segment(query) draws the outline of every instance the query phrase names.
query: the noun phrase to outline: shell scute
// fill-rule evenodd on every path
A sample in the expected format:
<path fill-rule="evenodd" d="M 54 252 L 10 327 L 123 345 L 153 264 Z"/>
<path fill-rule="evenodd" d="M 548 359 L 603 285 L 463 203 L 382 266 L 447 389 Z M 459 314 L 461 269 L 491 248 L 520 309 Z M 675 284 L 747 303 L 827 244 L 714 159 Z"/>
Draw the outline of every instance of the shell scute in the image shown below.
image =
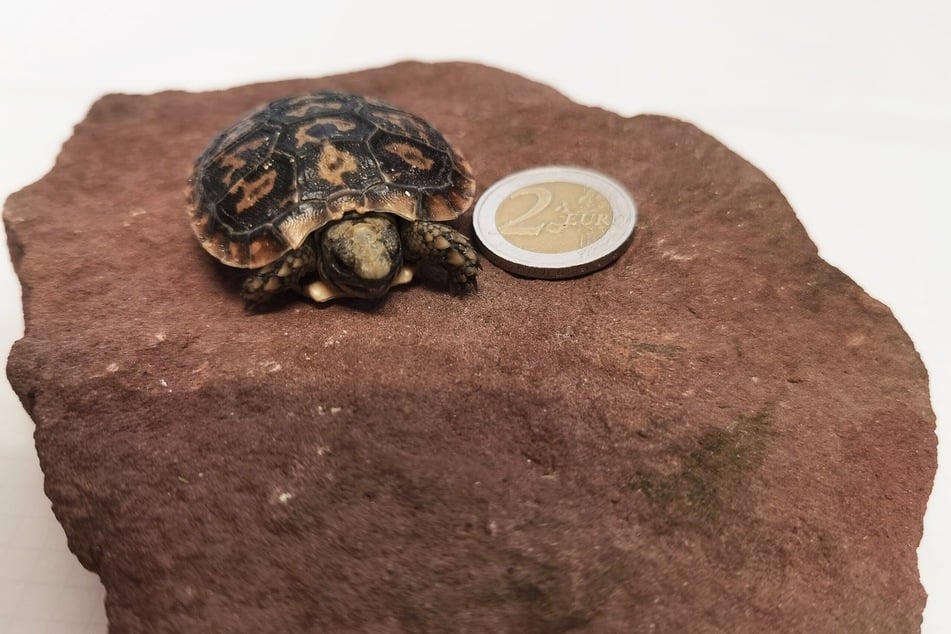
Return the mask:
<path fill-rule="evenodd" d="M 424 143 L 436 149 L 449 150 L 448 144 L 426 121 L 415 115 L 389 107 L 369 106 L 363 112 L 364 116 L 382 130 L 394 135 Z"/>
<path fill-rule="evenodd" d="M 412 187 L 420 189 L 439 189 L 451 187 L 451 182 L 448 177 L 453 165 L 452 160 L 447 153 L 424 144 L 408 142 L 405 138 L 380 131 L 370 141 L 373 154 L 385 179 L 398 187 Z"/>
<path fill-rule="evenodd" d="M 305 153 L 309 150 L 320 145 L 330 139 L 337 141 L 362 141 L 369 137 L 377 128 L 351 113 L 335 113 L 335 114 L 319 116 L 301 121 L 288 125 L 285 129 L 278 146 L 283 151 Z"/>
<path fill-rule="evenodd" d="M 294 96 L 276 100 L 265 106 L 268 121 L 280 125 L 285 125 L 345 111 L 349 112 L 355 110 L 354 95 L 334 92 L 323 92 Z"/>
<path fill-rule="evenodd" d="M 269 128 L 260 128 L 247 131 L 244 135 L 231 139 L 222 149 L 208 157 L 202 163 L 197 184 L 203 197 L 217 203 L 240 181 L 266 161 L 271 154 L 278 136 L 277 132 Z"/>
<path fill-rule="evenodd" d="M 222 221 L 240 232 L 250 232 L 257 228 L 262 227 L 292 212 L 298 201 L 296 162 L 290 157 L 276 153 L 234 183 L 217 205 L 218 214 Z"/>

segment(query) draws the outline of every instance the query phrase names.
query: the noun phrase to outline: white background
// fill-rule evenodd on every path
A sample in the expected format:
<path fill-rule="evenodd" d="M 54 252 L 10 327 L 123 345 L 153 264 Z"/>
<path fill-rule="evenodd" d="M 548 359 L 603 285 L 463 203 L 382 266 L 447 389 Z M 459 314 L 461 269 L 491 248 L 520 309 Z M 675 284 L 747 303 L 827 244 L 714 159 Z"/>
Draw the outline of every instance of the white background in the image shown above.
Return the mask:
<path fill-rule="evenodd" d="M 927 512 L 925 538 L 919 550 L 922 579 L 930 595 L 923 630 L 928 633 L 951 632 L 951 506 L 951 338 L 945 333 L 949 310 L 951 121 L 951 4 L 945 2 L 649 2 L 584 0 L 569 3 L 486 0 L 454 3 L 401 1 L 161 2 L 34 0 L 7 3 L 0 13 L 0 195 L 6 195 L 42 176 L 94 99 L 107 92 L 151 92 L 170 88 L 204 90 L 263 80 L 315 76 L 389 64 L 402 59 L 482 61 L 552 85 L 576 101 L 631 115 L 646 112 L 669 114 L 694 122 L 764 170 L 784 191 L 824 257 L 892 309 L 914 341 L 930 372 L 933 404 L 939 419 L 941 471 Z M 32 424 L 5 382 L 0 390 L 0 632 L 105 632 L 101 586 L 66 551 L 65 537 L 49 510 L 31 439 Z M 0 348 L 4 354 L 22 331 L 18 285 L 6 257 L 0 257 Z"/>

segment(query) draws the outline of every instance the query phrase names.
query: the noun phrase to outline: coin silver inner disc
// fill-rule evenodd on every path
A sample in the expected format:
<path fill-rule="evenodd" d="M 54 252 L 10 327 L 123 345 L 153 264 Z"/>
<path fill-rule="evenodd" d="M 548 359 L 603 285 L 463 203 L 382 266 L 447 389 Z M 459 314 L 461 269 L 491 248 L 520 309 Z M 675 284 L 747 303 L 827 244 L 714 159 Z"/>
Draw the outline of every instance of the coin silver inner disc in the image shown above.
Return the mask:
<path fill-rule="evenodd" d="M 554 279 L 578 276 L 600 269 L 618 258 L 631 239 L 636 220 L 636 208 L 633 199 L 620 183 L 598 172 L 581 168 L 562 166 L 546 166 L 514 173 L 493 184 L 477 203 L 473 216 L 474 232 L 490 260 L 506 270 L 525 276 Z"/>

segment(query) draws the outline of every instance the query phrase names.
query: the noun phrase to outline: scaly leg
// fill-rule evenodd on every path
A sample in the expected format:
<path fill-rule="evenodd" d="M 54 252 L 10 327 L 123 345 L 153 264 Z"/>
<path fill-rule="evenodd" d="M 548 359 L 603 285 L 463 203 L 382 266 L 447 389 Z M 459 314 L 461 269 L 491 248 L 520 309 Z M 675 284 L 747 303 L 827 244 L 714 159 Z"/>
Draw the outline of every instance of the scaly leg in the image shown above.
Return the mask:
<path fill-rule="evenodd" d="M 477 275 L 481 267 L 477 253 L 466 237 L 446 224 L 422 220 L 402 224 L 401 235 L 406 260 L 434 263 L 447 271 L 451 290 L 455 294 L 465 293 L 477 289 Z"/>
<path fill-rule="evenodd" d="M 300 285 L 300 279 L 316 270 L 317 260 L 316 252 L 312 244 L 311 240 L 307 240 L 302 246 L 289 252 L 274 262 L 259 269 L 252 271 L 243 284 L 242 295 L 246 300 L 253 304 L 263 303 L 275 296 L 289 290 L 304 292 Z"/>

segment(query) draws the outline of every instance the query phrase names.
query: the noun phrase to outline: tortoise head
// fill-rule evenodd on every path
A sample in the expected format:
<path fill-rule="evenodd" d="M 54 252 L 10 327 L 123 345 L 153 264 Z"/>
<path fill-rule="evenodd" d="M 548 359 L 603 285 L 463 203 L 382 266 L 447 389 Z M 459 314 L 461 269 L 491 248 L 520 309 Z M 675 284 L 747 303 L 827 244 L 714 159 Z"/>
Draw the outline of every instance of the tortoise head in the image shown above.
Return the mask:
<path fill-rule="evenodd" d="M 319 236 L 319 259 L 318 269 L 321 277 L 347 295 L 366 298 L 379 298 L 387 292 L 403 264 L 402 248 L 398 230 L 392 217 L 384 214 L 371 213 L 348 216 L 328 226 Z"/>

